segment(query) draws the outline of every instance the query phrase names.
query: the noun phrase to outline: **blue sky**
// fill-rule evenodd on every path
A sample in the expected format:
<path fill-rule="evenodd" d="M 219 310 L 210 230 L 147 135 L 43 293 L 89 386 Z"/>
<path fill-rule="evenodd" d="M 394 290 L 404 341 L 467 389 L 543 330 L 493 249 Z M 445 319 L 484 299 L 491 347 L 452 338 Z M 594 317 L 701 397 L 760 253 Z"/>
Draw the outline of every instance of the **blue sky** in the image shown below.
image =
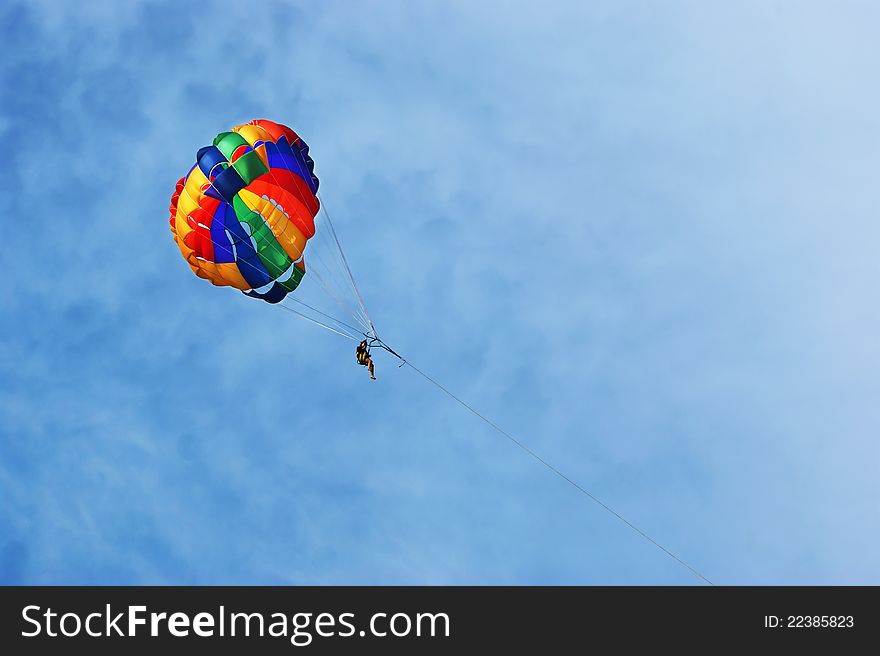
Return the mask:
<path fill-rule="evenodd" d="M 880 150 L 877 5 L 869 2 L 274 3 L 66 2 L 5 3 L 0 11 L 3 167 L 4 284 L 0 293 L 0 584 L 693 584 L 695 577 L 392 359 L 377 357 L 377 384 L 354 365 L 351 343 L 231 290 L 217 289 L 191 275 L 170 237 L 166 210 L 174 184 L 216 132 L 259 116 L 291 125 L 310 143 L 322 189 L 377 327 L 388 342 L 718 584 L 880 583 L 880 448 L 877 170 Z"/>

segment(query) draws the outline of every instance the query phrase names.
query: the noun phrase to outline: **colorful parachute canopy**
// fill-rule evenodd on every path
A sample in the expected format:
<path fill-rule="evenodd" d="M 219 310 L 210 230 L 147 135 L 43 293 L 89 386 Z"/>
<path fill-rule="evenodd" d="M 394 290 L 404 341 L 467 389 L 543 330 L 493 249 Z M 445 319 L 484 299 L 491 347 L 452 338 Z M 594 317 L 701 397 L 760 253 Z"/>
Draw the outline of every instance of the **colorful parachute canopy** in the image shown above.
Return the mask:
<path fill-rule="evenodd" d="M 303 254 L 307 240 L 315 234 L 314 218 L 320 208 L 317 197 L 318 179 L 313 175 L 314 162 L 309 156 L 309 147 L 290 128 L 267 120 L 255 120 L 217 135 L 212 144 L 198 150 L 194 167 L 178 182 L 170 204 L 170 229 L 183 256 L 196 275 L 220 286 L 230 286 L 271 303 L 279 302 L 299 285 L 305 273 Z"/>

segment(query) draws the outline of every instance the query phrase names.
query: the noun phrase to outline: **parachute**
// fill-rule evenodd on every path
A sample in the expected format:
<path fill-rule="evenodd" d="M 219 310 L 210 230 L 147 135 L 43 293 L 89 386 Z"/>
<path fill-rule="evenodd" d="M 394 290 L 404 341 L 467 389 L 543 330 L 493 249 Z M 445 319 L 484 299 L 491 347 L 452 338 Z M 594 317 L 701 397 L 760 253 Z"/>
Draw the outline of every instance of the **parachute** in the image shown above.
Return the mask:
<path fill-rule="evenodd" d="M 317 198 L 318 180 L 313 172 L 314 163 L 308 154 L 308 146 L 288 127 L 266 120 L 256 120 L 217 135 L 211 145 L 200 149 L 189 173 L 178 181 L 170 206 L 172 234 L 183 256 L 195 274 L 219 286 L 231 286 L 270 303 L 280 302 L 299 285 L 305 272 L 303 253 L 307 242 L 315 233 L 314 218 L 321 206 Z"/>
<path fill-rule="evenodd" d="M 352 339 L 377 337 L 329 216 L 324 209 L 322 225 L 315 225 L 323 205 L 318 196 L 318 183 L 308 145 L 290 127 L 268 120 L 257 119 L 218 134 L 209 145 L 198 150 L 195 165 L 177 182 L 170 204 L 170 229 L 182 256 L 195 274 L 217 286 L 232 287 L 251 297 L 282 306 L 312 321 Z M 294 298 L 308 313 L 281 304 L 305 280 L 307 269 L 304 254 L 308 245 L 310 256 L 309 276 L 336 305 L 333 311 L 325 311 Z M 339 309 L 361 327 L 357 327 L 333 316 Z"/>

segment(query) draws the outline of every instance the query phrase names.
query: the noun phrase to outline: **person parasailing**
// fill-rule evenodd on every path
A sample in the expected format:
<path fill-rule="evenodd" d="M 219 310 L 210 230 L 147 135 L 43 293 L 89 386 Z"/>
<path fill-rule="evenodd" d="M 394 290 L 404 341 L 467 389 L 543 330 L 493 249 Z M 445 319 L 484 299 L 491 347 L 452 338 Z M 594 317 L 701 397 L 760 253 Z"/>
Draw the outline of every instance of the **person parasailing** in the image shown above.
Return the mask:
<path fill-rule="evenodd" d="M 358 346 L 356 350 L 356 356 L 358 364 L 363 366 L 367 366 L 372 380 L 376 380 L 374 373 L 374 364 L 370 355 L 369 346 L 367 341 L 365 338 Z"/>

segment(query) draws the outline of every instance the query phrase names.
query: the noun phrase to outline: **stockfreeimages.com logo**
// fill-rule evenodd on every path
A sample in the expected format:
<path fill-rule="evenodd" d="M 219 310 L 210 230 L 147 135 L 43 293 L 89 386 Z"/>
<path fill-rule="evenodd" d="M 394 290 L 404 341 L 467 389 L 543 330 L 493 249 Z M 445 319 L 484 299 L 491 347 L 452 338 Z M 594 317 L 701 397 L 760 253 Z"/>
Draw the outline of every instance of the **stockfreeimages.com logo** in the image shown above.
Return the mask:
<path fill-rule="evenodd" d="M 60 613 L 34 605 L 25 606 L 22 610 L 23 629 L 20 635 L 27 637 L 73 638 L 78 636 L 99 637 L 152 637 L 169 636 L 177 638 L 257 637 L 287 638 L 293 646 L 308 646 L 316 638 L 365 636 L 381 637 L 450 637 L 450 619 L 446 613 L 373 613 L 366 628 L 358 629 L 354 622 L 355 614 L 346 612 L 337 614 L 304 612 L 289 614 L 278 612 L 269 614 L 259 613 L 229 612 L 221 605 L 216 613 L 202 612 L 192 615 L 182 612 L 148 612 L 147 606 L 131 605 L 117 614 L 108 603 L 103 610 L 83 615 L 73 612 Z"/>

